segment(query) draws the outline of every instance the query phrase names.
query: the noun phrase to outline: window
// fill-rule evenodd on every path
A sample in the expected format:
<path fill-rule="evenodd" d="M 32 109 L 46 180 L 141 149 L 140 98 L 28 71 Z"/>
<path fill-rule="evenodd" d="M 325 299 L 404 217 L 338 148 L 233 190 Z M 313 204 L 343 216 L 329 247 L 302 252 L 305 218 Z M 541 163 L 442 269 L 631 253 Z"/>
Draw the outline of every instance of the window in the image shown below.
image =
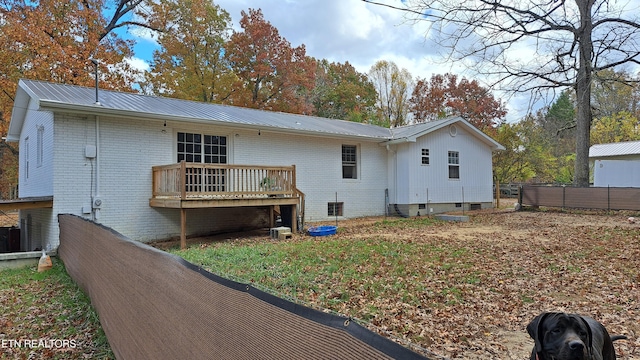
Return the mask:
<path fill-rule="evenodd" d="M 422 149 L 422 153 L 421 162 L 422 165 L 429 165 L 429 149 Z"/>
<path fill-rule="evenodd" d="M 227 138 L 224 136 L 217 136 L 188 133 L 183 133 L 179 132 L 177 142 L 177 162 L 184 160 L 188 162 L 222 164 L 227 164 Z"/>
<path fill-rule="evenodd" d="M 44 149 L 43 151 L 44 126 L 38 126 L 37 129 L 37 160 L 37 167 L 41 167 L 43 164 L 43 155 Z"/>
<path fill-rule="evenodd" d="M 328 216 L 343 216 L 343 202 L 331 202 L 329 203 L 328 204 Z"/>
<path fill-rule="evenodd" d="M 459 167 L 459 152 L 455 151 L 449 151 L 448 153 L 449 175 L 449 179 L 458 179 L 460 178 Z"/>
<path fill-rule="evenodd" d="M 342 171 L 343 179 L 357 179 L 357 147 L 353 145 L 342 145 Z"/>
<path fill-rule="evenodd" d="M 226 164 L 228 159 L 227 150 L 227 138 L 223 136 L 203 135 L 201 134 L 177 132 L 177 162 L 183 161 L 195 163 L 218 164 Z M 186 179 L 186 191 L 193 192 L 213 192 L 226 191 L 226 170 L 214 168 L 187 168 Z"/>
<path fill-rule="evenodd" d="M 29 179 L 29 164 L 30 160 L 29 147 L 29 137 L 26 137 L 24 143 L 25 147 L 24 148 L 24 155 L 25 179 Z"/>

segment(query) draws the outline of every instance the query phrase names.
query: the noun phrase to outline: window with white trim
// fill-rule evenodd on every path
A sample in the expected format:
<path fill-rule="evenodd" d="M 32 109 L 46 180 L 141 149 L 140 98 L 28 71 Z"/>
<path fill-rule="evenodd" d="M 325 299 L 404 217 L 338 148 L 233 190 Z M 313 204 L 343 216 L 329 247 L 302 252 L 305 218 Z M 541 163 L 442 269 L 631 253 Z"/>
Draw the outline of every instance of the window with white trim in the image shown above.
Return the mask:
<path fill-rule="evenodd" d="M 427 149 L 423 148 L 421 151 L 421 164 L 424 165 L 428 165 L 430 164 L 429 157 L 429 149 Z"/>
<path fill-rule="evenodd" d="M 227 137 L 192 133 L 177 132 L 177 162 L 185 161 L 192 163 L 219 164 L 226 164 L 228 160 L 227 143 Z M 226 190 L 226 169 L 208 168 L 197 168 L 187 168 L 186 190 L 193 192 L 213 192 Z"/>
<path fill-rule="evenodd" d="M 342 145 L 342 175 L 343 179 L 357 179 L 357 146 L 353 145 Z"/>
<path fill-rule="evenodd" d="M 41 125 L 37 127 L 37 167 L 41 167 L 43 165 L 43 161 L 44 143 L 43 145 L 44 139 L 44 126 Z"/>
<path fill-rule="evenodd" d="M 448 159 L 449 175 L 449 179 L 459 179 L 460 177 L 459 164 L 459 152 L 455 151 L 448 151 Z"/>
<path fill-rule="evenodd" d="M 30 150 L 29 137 L 26 137 L 24 141 L 24 166 L 25 174 L 24 172 L 25 179 L 29 179 L 29 173 L 30 153 L 29 155 Z"/>
<path fill-rule="evenodd" d="M 207 135 L 199 134 L 178 132 L 177 137 L 177 162 L 184 160 L 187 162 L 220 164 L 226 164 L 228 159 L 227 146 L 227 136 L 221 136 Z"/>

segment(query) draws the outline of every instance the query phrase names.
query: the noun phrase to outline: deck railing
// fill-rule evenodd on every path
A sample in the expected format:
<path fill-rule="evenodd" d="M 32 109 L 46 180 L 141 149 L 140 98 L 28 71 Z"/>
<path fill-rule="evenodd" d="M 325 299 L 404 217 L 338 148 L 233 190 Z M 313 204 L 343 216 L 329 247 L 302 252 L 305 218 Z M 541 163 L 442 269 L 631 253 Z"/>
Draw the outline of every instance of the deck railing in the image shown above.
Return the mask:
<path fill-rule="evenodd" d="M 296 176 L 295 165 L 285 167 L 277 166 L 264 166 L 216 164 L 188 163 L 183 161 L 179 163 L 153 167 L 153 198 L 166 197 L 183 199 L 222 198 L 298 197 L 300 193 L 296 187 Z"/>

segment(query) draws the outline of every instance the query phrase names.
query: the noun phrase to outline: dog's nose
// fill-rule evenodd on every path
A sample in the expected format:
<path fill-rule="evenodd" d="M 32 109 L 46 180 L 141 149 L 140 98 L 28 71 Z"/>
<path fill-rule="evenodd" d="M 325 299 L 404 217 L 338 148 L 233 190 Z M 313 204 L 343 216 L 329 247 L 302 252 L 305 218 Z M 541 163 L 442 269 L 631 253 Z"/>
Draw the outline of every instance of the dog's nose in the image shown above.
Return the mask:
<path fill-rule="evenodd" d="M 584 344 L 582 341 L 576 340 L 574 340 L 569 342 L 569 348 L 574 351 L 580 351 L 584 349 Z"/>

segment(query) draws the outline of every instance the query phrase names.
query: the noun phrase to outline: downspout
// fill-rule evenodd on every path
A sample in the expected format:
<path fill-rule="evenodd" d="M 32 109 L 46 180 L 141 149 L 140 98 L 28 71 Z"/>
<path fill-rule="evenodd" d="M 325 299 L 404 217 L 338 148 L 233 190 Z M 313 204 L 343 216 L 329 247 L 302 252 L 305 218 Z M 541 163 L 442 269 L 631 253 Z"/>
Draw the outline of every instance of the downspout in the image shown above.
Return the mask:
<path fill-rule="evenodd" d="M 100 216 L 100 211 L 102 203 L 100 196 L 100 119 L 97 114 L 95 117 L 96 146 L 95 171 L 95 187 L 94 194 L 92 194 L 92 205 L 94 220 L 99 220 Z"/>
<path fill-rule="evenodd" d="M 397 152 L 392 149 L 391 148 L 389 143 L 386 144 L 386 149 L 389 154 L 389 152 L 393 153 L 394 158 L 393 159 L 394 164 L 393 175 L 394 182 L 393 185 L 393 190 L 392 197 L 395 205 L 397 201 L 398 176 L 398 175 L 397 166 L 398 168 Z M 388 202 L 391 203 L 391 201 Z"/>

